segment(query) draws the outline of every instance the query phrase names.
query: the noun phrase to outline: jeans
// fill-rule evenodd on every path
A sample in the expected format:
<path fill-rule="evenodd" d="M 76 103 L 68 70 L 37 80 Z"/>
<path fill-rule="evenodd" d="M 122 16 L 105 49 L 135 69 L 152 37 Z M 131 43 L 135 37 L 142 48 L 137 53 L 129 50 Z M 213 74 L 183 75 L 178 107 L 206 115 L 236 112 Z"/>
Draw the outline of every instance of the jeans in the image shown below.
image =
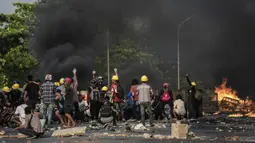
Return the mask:
<path fill-rule="evenodd" d="M 140 103 L 140 107 L 141 117 L 142 124 L 145 125 L 145 109 L 149 110 L 148 111 L 149 117 L 149 123 L 152 124 L 153 119 L 153 115 L 152 111 L 151 104 L 150 102 L 142 102 L 144 103 Z"/>
<path fill-rule="evenodd" d="M 53 108 L 53 104 L 52 103 L 48 104 L 49 103 L 44 103 L 43 106 L 43 117 L 45 120 L 47 115 L 48 119 L 47 122 L 49 126 L 51 123 Z"/>
<path fill-rule="evenodd" d="M 114 109 L 117 110 L 120 114 L 122 119 L 123 117 L 124 119 L 123 105 L 123 103 L 121 102 L 115 102 L 113 103 L 114 105 Z"/>

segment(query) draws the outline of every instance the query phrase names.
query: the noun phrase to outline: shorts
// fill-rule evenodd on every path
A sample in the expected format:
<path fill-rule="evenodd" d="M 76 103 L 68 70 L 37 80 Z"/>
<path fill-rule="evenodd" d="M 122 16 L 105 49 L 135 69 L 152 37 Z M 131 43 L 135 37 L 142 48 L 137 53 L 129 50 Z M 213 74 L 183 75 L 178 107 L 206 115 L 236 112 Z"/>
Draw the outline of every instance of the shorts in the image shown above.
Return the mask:
<path fill-rule="evenodd" d="M 64 108 L 64 113 L 71 114 L 73 111 L 73 105 L 65 105 Z"/>
<path fill-rule="evenodd" d="M 64 108 L 59 108 L 61 109 L 56 108 L 54 109 L 55 113 L 57 111 L 59 111 L 59 114 L 64 115 L 65 113 Z"/>

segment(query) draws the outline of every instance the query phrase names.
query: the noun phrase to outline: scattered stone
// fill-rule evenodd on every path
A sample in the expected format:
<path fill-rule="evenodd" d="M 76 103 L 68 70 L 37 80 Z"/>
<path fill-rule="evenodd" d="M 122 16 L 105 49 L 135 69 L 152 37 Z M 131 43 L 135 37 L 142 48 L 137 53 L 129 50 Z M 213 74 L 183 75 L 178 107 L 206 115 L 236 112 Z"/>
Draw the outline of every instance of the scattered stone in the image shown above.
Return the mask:
<path fill-rule="evenodd" d="M 142 123 L 138 123 L 140 124 L 136 124 L 132 125 L 131 130 L 134 131 L 149 131 L 149 129 L 145 127 Z"/>

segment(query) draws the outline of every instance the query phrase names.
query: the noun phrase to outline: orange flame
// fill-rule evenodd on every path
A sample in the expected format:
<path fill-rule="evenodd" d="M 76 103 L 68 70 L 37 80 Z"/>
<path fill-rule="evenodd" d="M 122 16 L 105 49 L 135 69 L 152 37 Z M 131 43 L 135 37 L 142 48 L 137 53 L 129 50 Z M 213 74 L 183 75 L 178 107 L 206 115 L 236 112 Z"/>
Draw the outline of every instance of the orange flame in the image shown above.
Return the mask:
<path fill-rule="evenodd" d="M 224 78 L 222 83 L 219 87 L 215 87 L 215 93 L 218 94 L 214 96 L 213 99 L 214 101 L 218 101 L 219 107 L 220 105 L 220 110 L 229 111 L 233 111 L 233 110 L 237 112 L 241 112 L 245 114 L 247 116 L 251 117 L 255 117 L 255 109 L 254 111 L 255 104 L 250 100 L 248 96 L 247 96 L 245 100 L 241 100 L 238 96 L 237 91 L 231 88 L 232 87 L 227 87 L 227 78 Z M 229 103 L 227 108 L 231 109 L 230 110 L 226 109 L 226 105 L 225 103 L 224 108 L 222 107 L 221 109 L 222 104 L 221 104 L 223 100 L 224 100 Z M 239 113 L 236 113 L 238 114 L 232 114 L 228 116 L 230 117 L 239 117 L 243 114 Z M 232 100 L 238 102 L 237 104 L 234 102 L 231 103 Z M 235 104 L 232 104 L 233 103 Z"/>

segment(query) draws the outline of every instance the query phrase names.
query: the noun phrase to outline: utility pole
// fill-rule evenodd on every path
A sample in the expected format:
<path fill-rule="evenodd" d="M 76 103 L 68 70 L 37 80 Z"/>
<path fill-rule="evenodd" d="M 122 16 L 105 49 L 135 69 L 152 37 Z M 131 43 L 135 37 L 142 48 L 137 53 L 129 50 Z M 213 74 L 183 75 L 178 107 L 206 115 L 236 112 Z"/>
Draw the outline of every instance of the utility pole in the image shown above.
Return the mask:
<path fill-rule="evenodd" d="M 178 67 L 177 72 L 178 76 L 177 74 L 178 80 L 178 90 L 180 90 L 180 49 L 179 44 L 180 46 L 179 42 L 179 38 L 180 34 L 179 34 L 181 26 L 186 22 L 192 18 L 192 16 L 191 16 L 187 18 L 180 23 L 178 27 L 177 34 L 177 69 Z"/>
<path fill-rule="evenodd" d="M 106 34 L 107 38 L 106 36 L 107 40 L 106 38 L 107 42 L 106 40 L 107 44 L 107 69 L 108 83 L 108 88 L 110 85 L 110 62 L 109 55 L 110 57 L 109 53 L 110 55 L 109 46 L 109 31 L 107 27 L 107 34 L 106 32 L 107 36 Z"/>

